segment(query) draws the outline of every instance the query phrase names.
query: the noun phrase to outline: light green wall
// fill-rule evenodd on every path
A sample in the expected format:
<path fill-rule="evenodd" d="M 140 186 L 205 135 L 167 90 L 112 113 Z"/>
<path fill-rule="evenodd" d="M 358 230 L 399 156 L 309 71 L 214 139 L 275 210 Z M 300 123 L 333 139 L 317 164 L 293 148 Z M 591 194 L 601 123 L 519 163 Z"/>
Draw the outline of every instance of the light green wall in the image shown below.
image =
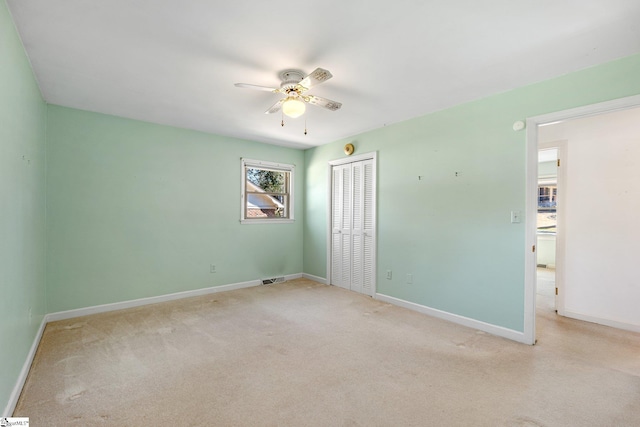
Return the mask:
<path fill-rule="evenodd" d="M 45 141 L 46 106 L 42 99 L 21 43 L 16 32 L 5 2 L 1 0 L 0 5 L 0 314 L 0 341 L 2 348 L 0 352 L 0 411 L 4 410 L 4 406 L 8 400 L 46 310 L 45 301 Z M 29 320 L 29 308 L 33 314 Z"/>
<path fill-rule="evenodd" d="M 304 153 L 298 150 L 152 124 L 50 105 L 48 111 L 47 227 L 48 231 L 48 310 L 54 312 L 140 298 L 302 272 L 303 215 Z M 295 164 L 298 171 L 295 178 L 297 220 L 292 224 L 240 224 L 240 157 Z M 209 273 L 212 262 L 217 268 L 217 273 Z"/>
<path fill-rule="evenodd" d="M 451 313 L 523 332 L 524 318 L 524 223 L 510 224 L 511 210 L 525 211 L 525 131 L 513 132 L 512 123 L 525 118 L 640 93 L 640 54 L 623 59 L 386 127 L 306 151 L 304 272 L 321 277 L 326 277 L 327 181 L 327 161 L 344 157 L 342 146 L 353 140 L 357 154 L 378 151 L 378 249 L 377 292 Z M 406 273 L 413 274 L 413 284 L 405 284 Z M 387 280 L 384 273 L 390 268 L 393 272 L 393 280 Z"/>

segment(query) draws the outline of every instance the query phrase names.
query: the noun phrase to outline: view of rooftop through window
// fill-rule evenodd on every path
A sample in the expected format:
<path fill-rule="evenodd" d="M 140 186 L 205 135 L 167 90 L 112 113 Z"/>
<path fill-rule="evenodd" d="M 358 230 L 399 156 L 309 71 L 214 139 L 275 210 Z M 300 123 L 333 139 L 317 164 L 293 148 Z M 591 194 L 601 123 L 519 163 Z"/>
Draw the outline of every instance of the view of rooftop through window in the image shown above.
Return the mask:
<path fill-rule="evenodd" d="M 278 193 L 285 194 L 286 172 L 268 170 L 253 168 L 247 168 L 247 179 L 254 184 L 266 192 L 271 193 Z M 276 197 L 281 203 L 283 200 L 282 195 Z"/>
<path fill-rule="evenodd" d="M 245 214 L 247 219 L 254 218 L 289 218 L 289 205 L 290 171 L 281 171 L 247 166 L 245 169 L 247 201 Z"/>

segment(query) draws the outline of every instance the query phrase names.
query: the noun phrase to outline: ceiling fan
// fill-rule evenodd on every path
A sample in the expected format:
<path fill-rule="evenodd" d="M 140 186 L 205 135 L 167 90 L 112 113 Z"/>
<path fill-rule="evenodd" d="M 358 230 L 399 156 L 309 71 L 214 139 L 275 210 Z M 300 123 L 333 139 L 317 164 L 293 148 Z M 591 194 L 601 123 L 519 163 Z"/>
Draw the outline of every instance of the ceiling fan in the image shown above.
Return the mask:
<path fill-rule="evenodd" d="M 342 105 L 341 103 L 324 98 L 309 94 L 304 93 L 316 85 L 324 82 L 331 78 L 332 74 L 327 70 L 318 68 L 305 77 L 303 72 L 298 70 L 290 69 L 282 71 L 279 75 L 281 81 L 280 88 L 274 88 L 243 83 L 236 83 L 235 86 L 245 88 L 284 94 L 286 97 L 281 99 L 264 112 L 267 114 L 272 114 L 282 109 L 283 113 L 290 117 L 295 118 L 300 116 L 305 112 L 306 108 L 305 103 L 319 106 L 332 111 L 338 110 Z"/>

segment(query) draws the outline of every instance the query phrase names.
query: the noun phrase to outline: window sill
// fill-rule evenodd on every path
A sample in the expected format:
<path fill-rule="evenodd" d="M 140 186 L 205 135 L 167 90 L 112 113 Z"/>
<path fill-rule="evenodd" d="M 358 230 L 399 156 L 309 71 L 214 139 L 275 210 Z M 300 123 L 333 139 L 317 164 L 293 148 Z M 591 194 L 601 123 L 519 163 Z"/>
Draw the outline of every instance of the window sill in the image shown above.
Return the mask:
<path fill-rule="evenodd" d="M 279 223 L 279 224 L 286 223 L 294 223 L 295 219 L 243 219 L 239 221 L 242 223 L 240 224 L 258 224 Z"/>

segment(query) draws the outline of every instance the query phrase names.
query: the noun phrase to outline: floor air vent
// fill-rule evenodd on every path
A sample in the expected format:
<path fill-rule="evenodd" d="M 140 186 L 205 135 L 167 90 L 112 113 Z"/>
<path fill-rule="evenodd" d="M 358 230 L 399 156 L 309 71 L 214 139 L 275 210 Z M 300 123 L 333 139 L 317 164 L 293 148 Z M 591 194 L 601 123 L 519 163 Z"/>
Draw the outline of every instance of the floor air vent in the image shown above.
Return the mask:
<path fill-rule="evenodd" d="M 276 277 L 262 280 L 262 284 L 265 285 L 276 283 L 280 283 L 285 281 L 285 279 L 282 275 L 282 277 Z"/>

